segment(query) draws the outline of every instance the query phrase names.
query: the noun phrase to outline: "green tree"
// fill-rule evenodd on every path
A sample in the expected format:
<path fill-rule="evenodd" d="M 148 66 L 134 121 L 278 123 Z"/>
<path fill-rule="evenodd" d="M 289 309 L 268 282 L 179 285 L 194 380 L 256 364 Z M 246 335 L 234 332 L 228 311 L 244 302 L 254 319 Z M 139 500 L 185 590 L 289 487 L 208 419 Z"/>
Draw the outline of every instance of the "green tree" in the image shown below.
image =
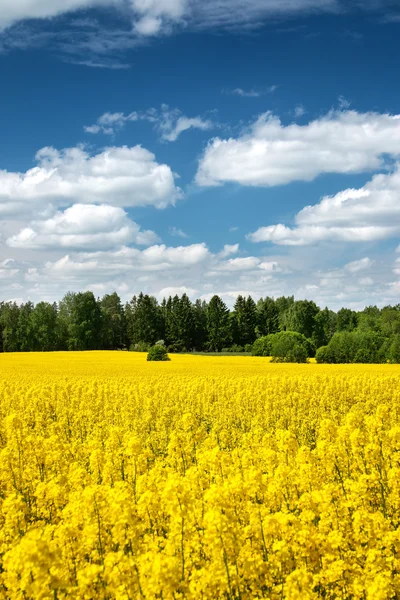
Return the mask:
<path fill-rule="evenodd" d="M 357 326 L 358 322 L 357 313 L 351 309 L 343 308 L 338 311 L 337 316 L 337 320 L 336 331 L 338 332 L 349 331 L 353 331 Z"/>
<path fill-rule="evenodd" d="M 287 297 L 283 296 L 279 297 L 275 300 L 275 305 L 278 312 L 278 320 L 279 326 L 278 330 L 282 331 L 286 329 L 286 313 L 294 303 L 294 296 Z"/>
<path fill-rule="evenodd" d="M 337 322 L 337 317 L 336 313 L 326 307 L 325 309 L 317 313 L 314 320 L 315 321 L 313 334 L 312 338 L 317 348 L 327 345 L 333 336 L 336 330 Z"/>
<path fill-rule="evenodd" d="M 126 344 L 126 330 L 125 315 L 121 300 L 118 294 L 115 291 L 112 295 L 107 294 L 100 300 L 101 320 L 101 345 L 103 349 L 109 350 L 122 349 Z"/>
<path fill-rule="evenodd" d="M 195 317 L 192 303 L 185 293 L 180 299 L 177 295 L 172 299 L 170 296 L 167 301 L 163 302 L 162 309 L 165 322 L 165 335 L 168 346 L 171 351 L 179 352 L 191 349 L 194 345 L 195 333 Z"/>
<path fill-rule="evenodd" d="M 66 345 L 69 350 L 94 350 L 100 348 L 101 316 L 99 303 L 96 300 L 92 292 L 88 292 L 72 293 L 68 293 L 63 299 L 60 304 L 60 323 L 63 336 L 66 336 Z"/>
<path fill-rule="evenodd" d="M 262 336 L 273 334 L 279 331 L 279 309 L 274 299 L 270 297 L 266 297 L 265 299 L 260 299 L 257 304 L 257 333 Z"/>
<path fill-rule="evenodd" d="M 18 323 L 17 328 L 18 350 L 24 352 L 29 352 L 35 349 L 35 340 L 36 334 L 32 322 L 32 316 L 34 309 L 33 303 L 29 301 L 19 307 Z"/>
<path fill-rule="evenodd" d="M 14 302 L 9 302 L 7 303 L 2 303 L 0 313 L 0 317 L 2 333 L 2 344 L 4 352 L 18 352 L 19 350 L 18 330 L 19 316 L 19 306 Z"/>
<path fill-rule="evenodd" d="M 232 327 L 232 336 L 234 343 L 240 346 L 244 346 L 247 344 L 252 344 L 256 338 L 257 316 L 257 308 L 255 302 L 251 297 L 245 298 L 239 294 L 235 303 L 233 312 L 231 315 Z"/>
<path fill-rule="evenodd" d="M 302 334 L 307 338 L 311 338 L 313 337 L 316 324 L 315 319 L 320 310 L 313 301 L 303 300 L 294 302 L 284 313 L 283 322 L 285 326 L 284 329 L 288 331 L 293 331 Z"/>
<path fill-rule="evenodd" d="M 58 316 L 57 309 L 57 305 L 44 302 L 39 302 L 34 309 L 31 316 L 31 324 L 34 335 L 34 340 L 33 349 L 40 352 L 53 351 L 58 349 L 57 330 L 57 320 Z"/>
<path fill-rule="evenodd" d="M 222 348 L 226 347 L 229 345 L 231 338 L 230 331 L 229 310 L 224 302 L 219 296 L 215 295 L 210 301 L 207 311 L 207 321 L 208 345 L 210 350 L 220 352 Z"/>
<path fill-rule="evenodd" d="M 369 306 L 359 313 L 358 314 L 358 329 L 362 331 L 373 331 L 377 332 L 380 331 L 381 323 L 381 313 L 380 309 L 375 306 Z"/>
<path fill-rule="evenodd" d="M 207 327 L 207 314 L 208 306 L 206 302 L 200 300 L 196 300 L 193 307 L 194 323 L 194 333 L 193 344 L 195 349 L 199 351 L 205 349 L 207 344 L 207 338 L 208 334 Z"/>
<path fill-rule="evenodd" d="M 380 329 L 384 335 L 389 337 L 396 334 L 400 334 L 400 311 L 398 308 L 389 306 L 382 309 L 380 317 Z"/>
<path fill-rule="evenodd" d="M 162 338 L 163 332 L 163 323 L 161 311 L 156 299 L 153 297 L 140 293 L 138 297 L 134 296 L 131 301 L 129 307 L 126 307 L 126 312 L 128 328 L 128 335 L 130 344 L 134 345 L 143 342 L 152 345 L 158 340 Z"/>

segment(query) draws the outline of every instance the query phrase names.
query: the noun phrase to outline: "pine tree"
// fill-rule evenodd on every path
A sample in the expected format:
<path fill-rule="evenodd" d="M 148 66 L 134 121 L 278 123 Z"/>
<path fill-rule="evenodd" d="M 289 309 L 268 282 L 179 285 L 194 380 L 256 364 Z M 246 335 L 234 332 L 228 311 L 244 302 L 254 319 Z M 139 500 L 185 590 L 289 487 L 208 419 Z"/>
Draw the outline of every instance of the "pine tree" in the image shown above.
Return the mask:
<path fill-rule="evenodd" d="M 100 302 L 101 316 L 101 342 L 102 348 L 110 350 L 124 348 L 126 341 L 126 333 L 125 313 L 119 296 L 115 291 L 113 294 L 104 296 Z"/>
<path fill-rule="evenodd" d="M 219 296 L 215 295 L 211 300 L 208 306 L 207 313 L 208 346 L 210 350 L 219 352 L 230 343 L 231 338 L 230 329 L 229 311 L 226 305 Z"/>

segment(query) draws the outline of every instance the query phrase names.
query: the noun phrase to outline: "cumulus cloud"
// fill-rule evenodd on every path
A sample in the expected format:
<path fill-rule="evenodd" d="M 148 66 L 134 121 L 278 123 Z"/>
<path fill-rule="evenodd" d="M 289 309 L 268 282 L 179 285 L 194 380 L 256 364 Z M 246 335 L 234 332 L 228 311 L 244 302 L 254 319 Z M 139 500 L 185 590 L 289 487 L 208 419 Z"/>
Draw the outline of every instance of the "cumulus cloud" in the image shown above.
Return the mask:
<path fill-rule="evenodd" d="M 384 155 L 390 155 L 396 157 L 400 156 L 400 115 L 369 113 L 359 113 L 355 111 L 331 111 L 326 115 L 305 125 L 301 125 L 294 123 L 284 126 L 278 117 L 269 112 L 261 115 L 251 127 L 238 138 L 222 139 L 214 138 L 209 144 L 200 160 L 196 181 L 201 186 L 214 186 L 229 182 L 252 186 L 273 186 L 285 184 L 295 181 L 310 181 L 325 173 L 354 173 L 381 168 L 385 164 Z"/>
<path fill-rule="evenodd" d="M 291 228 L 281 224 L 262 227 L 247 236 L 252 242 L 271 242 L 278 245 L 297 246 L 308 245 L 323 241 L 367 242 L 390 238 L 400 235 L 400 164 L 392 173 L 375 175 L 366 185 L 359 189 L 347 189 L 333 196 L 324 197 L 319 203 L 313 206 L 307 206 L 298 213 L 295 218 L 295 227 Z"/>
<path fill-rule="evenodd" d="M 171 108 L 167 105 L 163 104 L 160 110 L 152 108 L 144 112 L 132 112 L 128 114 L 119 112 L 115 113 L 105 113 L 92 125 L 83 127 L 86 133 L 95 134 L 102 133 L 108 135 L 113 135 L 124 127 L 128 122 L 139 121 L 147 121 L 153 124 L 154 129 L 159 133 L 162 141 L 175 142 L 183 132 L 192 129 L 197 129 L 205 131 L 211 129 L 215 126 L 212 121 L 199 116 L 193 117 L 187 117 L 178 109 Z"/>
<path fill-rule="evenodd" d="M 158 235 L 151 231 L 141 231 L 139 225 L 129 219 L 126 213 L 123 209 L 107 205 L 88 205 L 76 204 L 62 212 L 57 212 L 53 217 L 46 220 L 32 222 L 29 226 L 24 228 L 17 234 L 7 239 L 6 243 L 10 248 L 33 249 L 55 249 L 60 248 L 83 249 L 109 249 L 127 244 L 134 243 L 141 245 L 150 245 L 159 241 Z"/>
<path fill-rule="evenodd" d="M 167 271 L 171 272 L 189 269 L 202 264 L 206 261 L 210 260 L 212 256 L 205 243 L 203 243 L 184 246 L 170 247 L 158 244 L 142 250 L 125 246 L 116 250 L 81 253 L 74 255 L 69 254 L 55 261 L 49 261 L 45 264 L 44 275 L 59 273 L 65 275 L 93 273 L 93 269 L 100 278 L 118 275 L 123 275 L 126 280 L 126 273 L 140 272 L 149 274 L 156 273 L 158 278 Z"/>
<path fill-rule="evenodd" d="M 218 256 L 221 258 L 225 258 L 231 255 L 232 255 L 236 254 L 239 250 L 239 244 L 237 243 L 238 244 L 228 245 L 230 244 L 224 245 L 224 249 L 220 252 Z"/>
<path fill-rule="evenodd" d="M 23 173 L 16 172 L 0 171 L 0 215 L 26 216 L 26 212 L 33 212 L 51 206 L 67 206 L 74 203 L 84 204 L 104 203 L 124 207 L 130 207 L 151 205 L 160 208 L 172 205 L 182 196 L 182 192 L 175 184 L 174 174 L 168 165 L 157 163 L 153 154 L 140 146 L 130 147 L 108 147 L 99 154 L 91 155 L 82 148 L 78 147 L 59 151 L 53 148 L 44 148 L 36 154 L 37 166 Z"/>

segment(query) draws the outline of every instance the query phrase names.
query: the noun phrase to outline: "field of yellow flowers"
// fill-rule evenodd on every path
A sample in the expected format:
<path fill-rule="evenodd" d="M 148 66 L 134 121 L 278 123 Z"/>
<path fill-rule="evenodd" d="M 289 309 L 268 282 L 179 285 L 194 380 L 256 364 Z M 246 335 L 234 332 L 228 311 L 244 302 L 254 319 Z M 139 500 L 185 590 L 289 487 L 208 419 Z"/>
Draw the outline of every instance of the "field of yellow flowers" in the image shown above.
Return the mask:
<path fill-rule="evenodd" d="M 173 356 L 171 363 L 148 363 L 144 354 L 120 352 L 0 355 L 0 598 L 9 600 L 114 599 L 120 600 L 163 599 L 246 600 L 256 598 L 303 600 L 314 599 L 383 600 L 400 597 L 400 366 L 278 365 L 258 358 Z"/>

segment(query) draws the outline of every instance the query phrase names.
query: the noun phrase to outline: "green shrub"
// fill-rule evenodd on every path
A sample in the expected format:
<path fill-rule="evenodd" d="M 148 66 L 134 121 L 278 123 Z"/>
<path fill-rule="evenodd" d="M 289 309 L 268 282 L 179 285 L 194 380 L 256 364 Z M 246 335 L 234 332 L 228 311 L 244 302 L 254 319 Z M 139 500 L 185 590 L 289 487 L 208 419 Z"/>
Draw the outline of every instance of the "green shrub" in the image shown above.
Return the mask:
<path fill-rule="evenodd" d="M 273 337 L 272 333 L 271 335 L 259 337 L 254 343 L 252 347 L 252 355 L 254 356 L 267 357 L 271 356 L 271 340 Z"/>
<path fill-rule="evenodd" d="M 393 360 L 391 349 L 391 345 L 378 333 L 370 331 L 365 332 L 356 330 L 351 332 L 341 332 L 335 333 L 328 345 L 319 349 L 316 356 L 318 362 L 332 363 L 336 364 L 343 363 L 380 363 Z"/>
<path fill-rule="evenodd" d="M 330 349 L 329 346 L 322 346 L 317 350 L 316 355 L 316 359 L 317 363 L 333 363 L 335 362 L 333 354 Z"/>
<path fill-rule="evenodd" d="M 252 353 L 253 345 L 251 344 L 246 344 L 244 347 L 244 352 L 248 353 Z"/>
<path fill-rule="evenodd" d="M 166 350 L 165 346 L 161 345 L 153 345 L 149 350 L 147 358 L 147 361 L 169 361 L 170 359 Z"/>
<path fill-rule="evenodd" d="M 244 347 L 237 344 L 235 344 L 230 348 L 230 352 L 237 353 L 243 353 L 244 351 Z"/>
<path fill-rule="evenodd" d="M 390 362 L 395 363 L 400 363 L 400 334 L 395 334 L 391 340 L 391 344 L 388 352 L 386 357 Z"/>
<path fill-rule="evenodd" d="M 309 340 L 302 334 L 290 331 L 285 331 L 273 335 L 271 342 L 271 354 L 273 358 L 273 362 L 285 362 L 306 363 L 308 358 L 315 350 Z"/>

